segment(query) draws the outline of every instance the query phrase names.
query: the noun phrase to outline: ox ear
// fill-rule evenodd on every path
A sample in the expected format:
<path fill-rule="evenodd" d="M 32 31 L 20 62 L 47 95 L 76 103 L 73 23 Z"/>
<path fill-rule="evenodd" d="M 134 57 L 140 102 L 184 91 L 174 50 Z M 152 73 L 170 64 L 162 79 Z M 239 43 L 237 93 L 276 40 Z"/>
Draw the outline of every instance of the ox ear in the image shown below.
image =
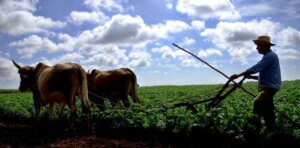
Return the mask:
<path fill-rule="evenodd" d="M 19 65 L 13 60 L 12 61 L 16 68 L 17 67 L 19 69 L 23 68 Z"/>

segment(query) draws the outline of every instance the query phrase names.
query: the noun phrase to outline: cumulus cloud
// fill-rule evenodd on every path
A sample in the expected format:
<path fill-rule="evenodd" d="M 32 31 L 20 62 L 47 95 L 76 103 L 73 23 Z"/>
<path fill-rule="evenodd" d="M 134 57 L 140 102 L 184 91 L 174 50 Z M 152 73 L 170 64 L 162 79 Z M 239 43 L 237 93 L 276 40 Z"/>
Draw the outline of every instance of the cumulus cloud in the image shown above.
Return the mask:
<path fill-rule="evenodd" d="M 196 60 L 192 58 L 188 55 L 182 51 L 180 50 L 174 50 L 168 46 L 163 46 L 161 47 L 157 47 L 152 49 L 152 52 L 156 53 L 160 53 L 161 54 L 161 58 L 167 60 L 177 59 L 181 62 L 182 66 L 189 67 L 195 67 L 199 68 L 204 66 L 198 62 L 194 61 Z"/>
<path fill-rule="evenodd" d="M 123 15 L 117 14 L 119 15 L 114 15 L 111 20 L 107 22 L 103 25 L 99 26 L 92 30 L 88 30 L 84 32 L 80 35 L 79 39 L 84 42 L 88 42 L 92 44 L 126 44 L 139 43 L 146 42 L 149 40 L 154 39 L 154 35 L 150 30 L 150 29 L 144 22 L 142 18 L 138 16 L 134 17 L 133 17 L 129 15 Z"/>
<path fill-rule="evenodd" d="M 250 55 L 253 50 L 254 45 L 252 41 L 254 39 L 261 35 L 268 35 L 272 37 L 277 33 L 280 28 L 280 24 L 267 20 L 262 20 L 260 21 L 254 20 L 247 22 L 219 22 L 215 28 L 208 28 L 201 32 L 200 35 L 207 38 L 207 40 L 212 42 L 216 46 L 221 49 L 226 49 L 231 57 L 232 57 L 233 61 L 237 61 L 243 64 L 247 64 L 247 56 Z"/>
<path fill-rule="evenodd" d="M 9 44 L 10 46 L 19 48 L 17 50 L 18 54 L 22 56 L 24 58 L 30 58 L 34 55 L 33 54 L 37 53 L 41 51 L 45 51 L 49 53 L 63 50 L 68 51 L 72 51 L 73 49 L 73 47 L 76 41 L 70 36 L 66 34 L 58 34 L 58 39 L 62 41 L 62 43 L 56 44 L 46 37 L 41 37 L 36 35 L 32 35 L 19 41 L 15 41 Z"/>
<path fill-rule="evenodd" d="M 198 30 L 202 30 L 205 29 L 205 22 L 203 21 L 196 20 L 192 21 L 191 25 Z"/>
<path fill-rule="evenodd" d="M 61 55 L 63 56 L 58 56 L 51 59 L 50 59 L 46 57 L 41 57 L 39 60 L 32 64 L 32 66 L 36 66 L 37 64 L 41 62 L 42 63 L 52 66 L 56 64 L 71 62 L 80 63 L 80 60 L 84 59 L 84 56 L 76 52 L 71 52 L 73 53 L 68 53 Z"/>
<path fill-rule="evenodd" d="M 217 18 L 221 20 L 227 20 L 236 19 L 240 18 L 239 12 L 235 9 L 234 5 L 229 1 L 231 0 L 212 0 L 208 1 L 204 0 L 178 0 L 176 8 L 178 12 L 185 14 L 186 14 L 191 17 L 201 18 L 206 19 L 213 18 Z"/>
<path fill-rule="evenodd" d="M 208 49 L 204 50 L 200 50 L 198 53 L 198 56 L 202 58 L 206 57 L 215 56 L 223 56 L 222 52 L 216 49 Z"/>
<path fill-rule="evenodd" d="M 100 9 L 104 9 L 110 11 L 123 12 L 124 10 L 123 6 L 117 1 L 115 0 L 84 0 L 84 4 L 86 5 L 94 10 L 99 11 Z"/>
<path fill-rule="evenodd" d="M 166 7 L 168 10 L 172 10 L 173 9 L 173 5 L 172 0 L 165 0 L 166 6 Z"/>
<path fill-rule="evenodd" d="M 81 60 L 85 58 L 80 54 L 75 52 L 73 53 L 68 53 L 63 55 L 63 56 L 55 58 L 56 59 L 53 59 L 51 63 L 57 64 L 58 63 L 74 62 L 78 60 Z"/>
<path fill-rule="evenodd" d="M 12 63 L 12 61 L 2 57 L 0 57 L 0 77 L 1 77 L 0 81 L 12 80 L 17 78 L 18 77 L 17 68 L 15 68 L 15 67 Z"/>
<path fill-rule="evenodd" d="M 152 52 L 160 53 L 162 58 L 165 59 L 173 59 L 183 56 L 185 56 L 185 53 L 180 50 L 175 50 L 175 51 L 171 48 L 170 47 L 165 45 L 165 46 L 154 48 L 153 47 Z"/>
<path fill-rule="evenodd" d="M 128 58 L 129 56 L 129 64 L 127 64 L 131 67 L 139 67 L 150 66 L 151 64 L 152 59 L 151 54 L 146 51 L 142 50 L 134 50 L 130 52 Z"/>
<path fill-rule="evenodd" d="M 295 49 L 280 49 L 276 51 L 279 56 L 280 59 L 289 60 L 300 60 L 300 51 Z"/>
<path fill-rule="evenodd" d="M 151 27 L 151 31 L 156 33 L 157 38 L 168 38 L 170 33 L 178 33 L 191 28 L 188 24 L 182 21 L 176 20 L 168 20 L 163 23 L 156 24 L 152 26 Z"/>
<path fill-rule="evenodd" d="M 190 45 L 195 43 L 196 41 L 193 39 L 192 38 L 184 37 L 183 42 L 182 44 L 185 45 Z"/>
<path fill-rule="evenodd" d="M 67 24 L 60 21 L 54 21 L 50 18 L 46 18 L 42 16 L 34 16 L 32 12 L 33 11 L 35 11 L 35 7 L 36 1 L 31 1 L 27 0 L 23 1 L 9 0 L 2 0 L 4 1 L 0 1 L 0 21 L 1 19 L 0 28 L 0 33 L 5 34 L 14 35 L 18 35 L 27 33 L 38 32 L 48 32 L 49 27 L 50 28 L 61 28 L 65 26 Z"/>
<path fill-rule="evenodd" d="M 75 11 L 73 11 L 71 12 L 69 17 L 70 21 L 71 22 L 75 24 L 80 25 L 86 22 L 88 22 L 100 24 L 105 22 L 109 19 L 104 13 L 100 11 L 96 12 L 95 11 L 93 12 L 76 11 Z"/>
<path fill-rule="evenodd" d="M 0 10 L 4 12 L 9 12 L 21 10 L 28 11 L 32 12 L 36 10 L 36 7 L 35 6 L 38 2 L 38 0 L 21 0 L 23 1 L 17 0 L 1 0 L 0 3 Z"/>
<path fill-rule="evenodd" d="M 85 43 L 92 44 L 105 45 L 109 44 L 122 45 L 137 45 L 141 44 L 144 45 L 151 41 L 161 38 L 168 38 L 170 33 L 177 33 L 190 28 L 190 26 L 182 21 L 171 20 L 165 21 L 167 22 L 157 24 L 150 26 L 144 23 L 144 20 L 140 16 L 136 16 L 124 15 L 119 14 L 113 16 L 110 21 L 108 21 L 103 25 L 99 26 L 92 30 L 87 30 L 82 33 L 79 37 L 80 42 Z"/>
<path fill-rule="evenodd" d="M 99 65 L 103 67 L 108 66 L 113 66 L 121 63 L 122 62 L 126 62 L 128 59 L 126 55 L 126 51 L 125 49 L 121 49 L 117 46 L 113 45 L 109 46 L 107 46 L 103 48 L 99 47 L 97 51 L 92 54 L 88 53 L 90 57 L 81 61 L 84 63 L 91 64 L 95 64 Z"/>
<path fill-rule="evenodd" d="M 293 28 L 289 27 L 285 29 L 284 28 L 281 32 L 280 31 L 278 35 L 279 41 L 280 44 L 286 46 L 298 46 L 299 48 L 300 42 L 300 31 L 297 30 Z"/>

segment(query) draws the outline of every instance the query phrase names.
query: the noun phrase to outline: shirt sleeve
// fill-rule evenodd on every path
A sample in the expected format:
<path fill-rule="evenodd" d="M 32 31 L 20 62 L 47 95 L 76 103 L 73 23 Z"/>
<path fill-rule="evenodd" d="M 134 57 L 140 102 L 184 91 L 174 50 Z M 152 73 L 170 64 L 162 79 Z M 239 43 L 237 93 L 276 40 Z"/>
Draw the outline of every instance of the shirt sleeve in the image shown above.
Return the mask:
<path fill-rule="evenodd" d="M 247 68 L 247 72 L 251 73 L 249 74 L 254 74 L 259 72 L 268 66 L 272 61 L 272 57 L 269 53 L 268 55 L 265 55 L 262 59 L 262 60 L 258 62 L 258 63 L 248 69 Z"/>

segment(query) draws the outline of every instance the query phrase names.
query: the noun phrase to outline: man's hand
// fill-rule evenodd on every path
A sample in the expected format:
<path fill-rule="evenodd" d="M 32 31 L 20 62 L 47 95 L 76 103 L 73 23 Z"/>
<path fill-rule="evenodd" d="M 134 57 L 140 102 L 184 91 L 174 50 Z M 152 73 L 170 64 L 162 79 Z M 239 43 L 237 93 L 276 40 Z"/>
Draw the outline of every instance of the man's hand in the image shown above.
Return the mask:
<path fill-rule="evenodd" d="M 232 74 L 234 75 L 231 75 L 229 79 L 232 81 L 233 80 L 239 77 L 240 76 L 236 74 Z"/>

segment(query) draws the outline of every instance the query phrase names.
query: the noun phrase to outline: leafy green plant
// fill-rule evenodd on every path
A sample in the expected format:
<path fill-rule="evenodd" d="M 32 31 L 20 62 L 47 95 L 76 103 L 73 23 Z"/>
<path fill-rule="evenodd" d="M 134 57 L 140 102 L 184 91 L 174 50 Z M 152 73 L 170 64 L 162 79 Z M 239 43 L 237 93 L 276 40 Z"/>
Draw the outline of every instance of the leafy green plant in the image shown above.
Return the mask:
<path fill-rule="evenodd" d="M 255 128 L 246 119 L 252 115 L 253 98 L 239 89 L 230 95 L 216 107 L 207 112 L 205 108 L 206 103 L 195 105 L 198 112 L 194 113 L 185 107 L 174 107 L 175 103 L 190 102 L 194 102 L 213 97 L 222 85 L 192 85 L 188 86 L 165 86 L 139 87 L 139 94 L 142 104 L 135 104 L 131 102 L 131 107 L 127 109 L 120 104 L 116 107 L 112 107 L 109 101 L 105 100 L 106 110 L 101 111 L 94 105 L 92 105 L 92 114 L 93 120 L 96 126 L 106 127 L 120 129 L 128 128 L 149 129 L 156 129 L 162 131 L 170 131 L 174 133 L 188 134 L 200 129 L 213 133 L 226 135 L 234 139 L 242 141 L 254 132 Z M 34 116 L 34 110 L 31 93 L 21 93 L 14 91 L 10 93 L 0 93 L 0 110 L 1 116 L 10 117 L 28 118 Z M 278 110 L 282 111 L 289 117 L 299 123 L 300 119 L 300 80 L 295 81 L 284 81 L 281 89 L 274 98 L 275 105 Z M 289 121 L 277 114 L 276 113 L 277 125 L 279 130 L 294 137 L 300 137 L 300 130 L 294 127 Z M 256 84 L 251 81 L 242 85 L 248 90 L 255 94 L 257 93 Z M 264 127 L 261 132 L 266 138 L 270 135 Z M 79 101 L 77 101 L 78 114 L 81 115 L 81 106 Z M 69 110 L 66 106 L 64 119 L 68 117 Z M 60 111 L 56 106 L 55 113 L 57 116 Z M 46 109 L 43 109 L 42 113 L 46 114 Z"/>

